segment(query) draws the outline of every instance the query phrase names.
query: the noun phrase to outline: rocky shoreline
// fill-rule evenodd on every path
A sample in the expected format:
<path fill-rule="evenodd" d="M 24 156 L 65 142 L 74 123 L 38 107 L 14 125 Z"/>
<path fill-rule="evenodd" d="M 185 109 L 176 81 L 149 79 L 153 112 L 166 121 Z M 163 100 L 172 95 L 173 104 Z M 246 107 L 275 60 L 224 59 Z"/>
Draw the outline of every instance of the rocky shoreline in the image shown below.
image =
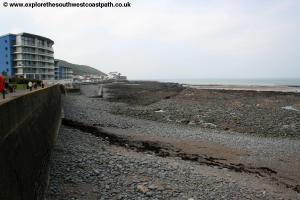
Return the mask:
<path fill-rule="evenodd" d="M 269 115 L 280 114 L 281 119 L 286 117 L 288 122 L 295 123 L 295 129 L 299 131 L 298 112 L 280 107 L 289 105 L 296 109 L 299 102 L 299 96 L 291 95 L 241 93 L 218 91 L 208 91 L 204 90 L 198 93 L 190 88 L 185 88 L 180 85 L 152 82 L 132 82 L 125 83 L 98 85 L 86 85 L 81 87 L 81 94 L 70 94 L 64 97 L 64 120 L 52 158 L 49 190 L 47 199 L 300 199 L 299 193 L 300 177 L 300 147 L 297 132 L 284 131 L 279 134 L 274 134 L 278 128 L 270 129 L 265 129 L 267 134 L 258 133 L 259 127 L 252 133 L 244 131 L 239 124 L 226 130 L 221 126 L 225 115 L 220 110 L 227 110 L 236 105 L 254 105 L 247 109 L 262 119 Z M 204 122 L 214 124 L 205 126 L 191 123 L 192 117 L 196 112 L 200 115 L 205 115 L 212 118 L 216 115 L 220 120 Z M 262 111 L 253 110 L 262 99 L 269 100 L 261 103 Z M 260 126 L 271 123 L 271 119 L 265 119 Z M 103 95 L 99 98 L 99 89 L 103 88 Z M 177 121 L 175 119 L 185 119 L 190 122 Z M 167 120 L 166 114 L 170 115 L 172 121 Z M 235 111 L 246 112 L 238 107 Z M 271 111 L 273 114 L 264 114 Z M 272 105 L 276 108 L 272 111 Z"/>
<path fill-rule="evenodd" d="M 183 88 L 179 85 L 173 84 L 165 86 L 161 86 L 159 91 L 154 93 L 150 92 L 144 87 L 139 87 L 135 85 L 122 85 L 112 84 L 107 86 L 107 90 L 114 95 L 108 98 L 110 101 L 127 103 L 129 105 L 116 107 L 111 112 L 115 114 L 119 114 L 168 123 L 176 123 L 213 129 L 234 131 L 242 133 L 255 134 L 266 136 L 272 136 L 293 137 L 300 138 L 300 93 L 265 91 L 244 91 L 228 90 Z M 171 86 L 173 90 L 172 96 L 165 92 L 160 91 Z M 127 95 L 131 97 L 129 101 L 127 98 Z"/>

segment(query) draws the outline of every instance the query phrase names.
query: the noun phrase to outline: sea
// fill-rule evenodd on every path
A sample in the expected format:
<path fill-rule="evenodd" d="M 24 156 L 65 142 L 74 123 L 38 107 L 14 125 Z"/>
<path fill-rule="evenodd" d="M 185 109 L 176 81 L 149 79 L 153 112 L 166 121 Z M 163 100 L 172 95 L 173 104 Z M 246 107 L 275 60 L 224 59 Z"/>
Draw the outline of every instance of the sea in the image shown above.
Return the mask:
<path fill-rule="evenodd" d="M 256 86 L 254 85 L 261 86 L 300 86 L 300 78 L 282 79 L 258 78 L 260 79 L 157 79 L 154 81 L 167 82 L 174 82 L 182 84 L 199 85 L 242 85 L 249 86 L 251 85 Z"/>

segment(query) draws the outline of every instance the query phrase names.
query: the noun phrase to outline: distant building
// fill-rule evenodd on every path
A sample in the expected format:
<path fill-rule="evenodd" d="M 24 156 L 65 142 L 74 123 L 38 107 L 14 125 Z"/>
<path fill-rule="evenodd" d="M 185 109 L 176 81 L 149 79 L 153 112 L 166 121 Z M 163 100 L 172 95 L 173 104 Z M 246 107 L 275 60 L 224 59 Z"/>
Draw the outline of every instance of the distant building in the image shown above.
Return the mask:
<path fill-rule="evenodd" d="M 73 80 L 73 71 L 71 66 L 72 65 L 66 62 L 63 62 L 59 60 L 55 60 L 55 80 Z"/>
<path fill-rule="evenodd" d="M 104 81 L 106 76 L 104 75 L 98 75 L 88 74 L 90 75 L 86 74 L 88 75 L 75 75 L 74 78 L 74 82 L 78 83 L 83 82 L 83 83 L 86 82 L 86 83 L 89 82 L 94 82 L 94 83 L 103 81 L 103 79 Z"/>
<path fill-rule="evenodd" d="M 90 79 L 91 79 L 92 82 L 100 82 L 104 80 L 105 79 L 105 75 L 92 75 Z"/>
<path fill-rule="evenodd" d="M 109 72 L 107 75 L 107 79 L 112 80 L 110 79 L 115 80 L 127 80 L 127 77 L 126 76 L 122 76 L 121 73 L 115 72 Z"/>
<path fill-rule="evenodd" d="M 45 37 L 27 33 L 20 33 L 18 34 L 9 34 L 0 36 L 0 73 L 9 76 L 14 76 L 33 79 L 46 80 L 55 80 L 54 53 L 52 46 L 55 42 L 50 39 Z"/>

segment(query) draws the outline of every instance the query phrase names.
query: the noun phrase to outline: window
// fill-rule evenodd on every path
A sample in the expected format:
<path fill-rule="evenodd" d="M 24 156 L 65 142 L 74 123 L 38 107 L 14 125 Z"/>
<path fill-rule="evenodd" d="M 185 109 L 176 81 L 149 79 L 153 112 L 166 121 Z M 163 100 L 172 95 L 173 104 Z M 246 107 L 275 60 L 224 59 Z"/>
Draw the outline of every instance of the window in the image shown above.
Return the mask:
<path fill-rule="evenodd" d="M 6 66 L 7 65 L 10 63 L 6 62 Z"/>
<path fill-rule="evenodd" d="M 45 43 L 44 41 L 39 39 L 38 42 L 38 46 L 43 47 Z"/>
<path fill-rule="evenodd" d="M 35 44 L 35 42 L 34 38 L 26 37 L 22 37 L 22 44 L 25 45 L 34 46 Z"/>
<path fill-rule="evenodd" d="M 47 47 L 51 48 L 51 43 L 49 42 L 47 42 Z"/>
<path fill-rule="evenodd" d="M 6 43 L 9 41 L 5 40 L 5 44 Z"/>
<path fill-rule="evenodd" d="M 6 52 L 8 49 L 6 46 L 5 48 Z"/>

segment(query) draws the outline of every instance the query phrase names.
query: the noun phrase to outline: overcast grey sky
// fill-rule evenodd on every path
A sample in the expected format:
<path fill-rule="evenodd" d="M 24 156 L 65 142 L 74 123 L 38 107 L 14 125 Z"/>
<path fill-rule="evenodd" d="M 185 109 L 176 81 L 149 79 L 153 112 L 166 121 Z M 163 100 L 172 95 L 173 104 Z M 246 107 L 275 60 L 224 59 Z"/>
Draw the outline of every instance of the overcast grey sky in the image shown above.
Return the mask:
<path fill-rule="evenodd" d="M 73 63 L 90 65 L 104 72 L 119 71 L 131 79 L 192 78 L 243 78 L 274 77 L 279 78 L 300 77 L 300 0 L 131 0 L 132 8 L 43 8 L 27 9 L 13 8 L 4 8 L 1 3 L 5 0 L 0 0 L 0 34 L 26 32 L 42 35 L 55 40 L 55 57 L 66 60 Z M 120 0 L 119 2 L 128 2 Z"/>

